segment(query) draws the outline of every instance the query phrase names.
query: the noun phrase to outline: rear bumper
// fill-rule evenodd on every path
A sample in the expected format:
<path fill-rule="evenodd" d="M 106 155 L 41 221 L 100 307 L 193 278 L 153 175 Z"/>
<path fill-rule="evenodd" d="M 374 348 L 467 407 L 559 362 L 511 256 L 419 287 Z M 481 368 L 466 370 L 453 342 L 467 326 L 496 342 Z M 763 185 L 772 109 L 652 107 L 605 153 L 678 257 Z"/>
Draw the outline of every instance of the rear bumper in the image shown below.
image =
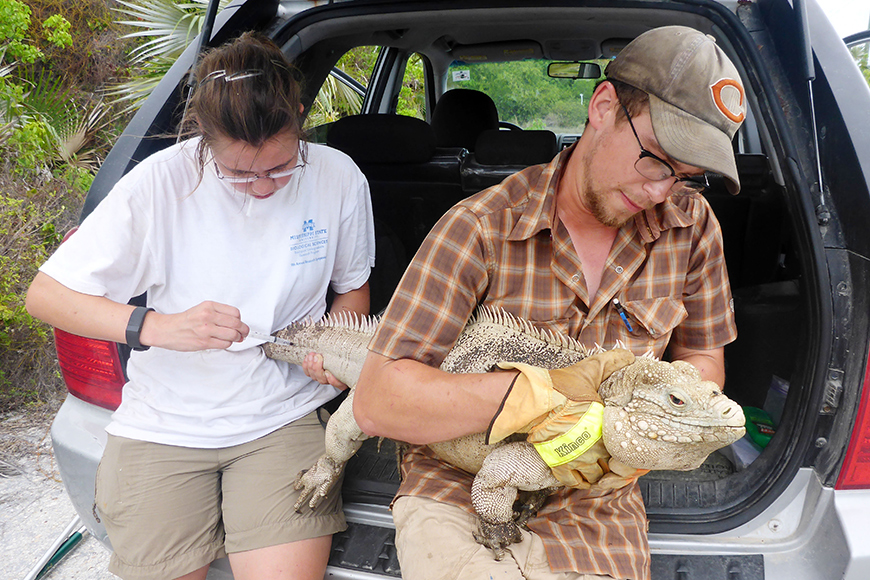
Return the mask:
<path fill-rule="evenodd" d="M 74 508 L 91 534 L 106 545 L 110 546 L 104 527 L 95 520 L 94 512 L 95 475 L 107 440 L 105 429 L 110 420 L 111 412 L 68 395 L 56 416 L 51 427 L 51 438 L 55 457 L 62 480 Z"/>
<path fill-rule="evenodd" d="M 752 520 L 728 532 L 709 536 L 665 534 L 651 534 L 650 541 L 653 558 L 668 556 L 677 563 L 681 556 L 690 558 L 706 555 L 721 555 L 735 558 L 736 562 L 747 561 L 754 556 L 763 555 L 763 576 L 738 575 L 738 577 L 763 578 L 767 580 L 827 580 L 831 579 L 856 580 L 870 578 L 870 501 L 870 490 L 845 492 L 822 486 L 812 469 L 802 468 L 780 496 L 765 510 Z"/>
<path fill-rule="evenodd" d="M 674 569 L 688 572 L 696 565 L 710 566 L 711 558 L 720 558 L 726 579 L 743 570 L 740 577 L 770 580 L 828 580 L 832 578 L 863 580 L 870 576 L 870 490 L 838 491 L 822 486 L 812 470 L 801 469 L 782 495 L 753 520 L 726 533 L 709 535 L 650 534 L 654 578 L 659 578 L 657 571 L 671 570 L 662 577 L 673 577 Z M 109 547 L 105 529 L 96 521 L 93 512 L 95 474 L 106 442 L 105 428 L 112 413 L 68 395 L 52 425 L 51 436 L 59 471 L 74 508 L 92 534 Z M 396 578 L 398 573 L 393 542 L 393 525 L 389 510 L 385 506 L 350 502 L 344 507 L 352 530 L 336 537 L 327 575 L 336 578 Z M 221 572 L 229 569 L 224 560 L 214 566 L 209 578 L 231 578 Z"/>

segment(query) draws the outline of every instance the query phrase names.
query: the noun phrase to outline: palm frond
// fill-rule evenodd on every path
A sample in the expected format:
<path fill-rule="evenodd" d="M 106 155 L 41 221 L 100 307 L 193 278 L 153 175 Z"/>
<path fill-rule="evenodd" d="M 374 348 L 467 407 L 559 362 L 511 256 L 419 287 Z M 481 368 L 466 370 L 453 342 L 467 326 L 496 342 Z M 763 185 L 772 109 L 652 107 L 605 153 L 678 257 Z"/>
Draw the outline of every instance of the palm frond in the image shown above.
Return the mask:
<path fill-rule="evenodd" d="M 18 104 L 16 98 L 12 96 L 12 91 L 6 93 L 10 88 L 7 84 L 4 88 L 4 93 L 2 98 L 0 98 L 0 122 L 4 123 L 3 131 L 0 135 L 0 145 L 9 136 L 8 133 L 15 124 L 16 120 L 16 115 L 15 110 Z M 17 61 L 6 65 L 0 65 L 0 83 L 5 83 L 4 78 L 11 75 L 18 65 Z"/>
<path fill-rule="evenodd" d="M 119 23 L 134 28 L 123 38 L 137 38 L 145 40 L 131 52 L 131 63 L 140 67 L 141 71 L 135 78 L 114 86 L 106 91 L 106 97 L 122 105 L 125 112 L 135 110 L 143 103 L 175 61 L 201 30 L 209 0 L 189 0 L 185 1 L 163 0 L 116 0 L 120 6 L 112 9 L 124 17 Z M 228 6 L 231 0 L 220 0 L 219 11 Z"/>
<path fill-rule="evenodd" d="M 359 113 L 362 105 L 362 97 L 355 91 L 348 86 L 329 74 L 318 93 L 308 119 L 308 125 L 319 125 L 335 121 L 344 116 Z"/>
<path fill-rule="evenodd" d="M 124 108 L 124 112 L 129 112 L 140 107 L 175 61 L 168 59 L 154 59 L 147 68 L 142 69 L 135 77 L 106 89 L 104 93 L 107 99 L 114 103 L 119 104 Z"/>
<path fill-rule="evenodd" d="M 67 123 L 63 126 L 58 128 L 56 145 L 59 158 L 71 166 L 95 170 L 99 167 L 100 160 L 95 150 L 90 146 L 94 143 L 97 132 L 104 128 L 114 120 L 110 107 L 101 99 L 90 102 L 80 109 L 76 109 L 76 114 L 70 117 Z"/>
<path fill-rule="evenodd" d="M 188 2 L 175 2 L 171 0 L 116 0 L 124 8 L 113 8 L 117 12 L 130 18 L 117 22 L 137 30 L 124 35 L 124 38 L 154 38 L 133 50 L 133 63 L 139 64 L 157 57 L 177 58 L 196 36 L 201 29 L 208 0 L 195 0 Z M 219 10 L 229 4 L 229 0 L 222 0 L 219 5 Z"/>
<path fill-rule="evenodd" d="M 11 136 L 17 126 L 17 121 L 10 121 L 0 125 L 0 146 L 2 146 Z"/>
<path fill-rule="evenodd" d="M 21 117 L 25 120 L 29 118 L 38 118 L 43 120 L 52 127 L 57 127 L 65 124 L 71 114 L 72 106 L 71 88 L 63 86 L 61 78 L 43 72 L 38 78 L 31 75 L 18 79 L 28 87 L 21 102 Z"/>

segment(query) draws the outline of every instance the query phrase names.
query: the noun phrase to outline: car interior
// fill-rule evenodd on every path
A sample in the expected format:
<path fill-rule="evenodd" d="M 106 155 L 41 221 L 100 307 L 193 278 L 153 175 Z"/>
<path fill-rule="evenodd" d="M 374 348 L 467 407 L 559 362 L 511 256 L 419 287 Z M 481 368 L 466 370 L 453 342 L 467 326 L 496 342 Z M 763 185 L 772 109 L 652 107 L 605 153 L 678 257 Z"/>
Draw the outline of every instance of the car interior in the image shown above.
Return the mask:
<path fill-rule="evenodd" d="M 747 69 L 713 16 L 673 10 L 619 9 L 617 19 L 613 8 L 583 8 L 488 10 L 405 12 L 373 16 L 335 17 L 319 22 L 315 15 L 275 34 L 307 81 L 306 103 L 313 102 L 319 87 L 343 54 L 357 46 L 382 46 L 360 113 L 344 117 L 317 131 L 327 145 L 340 149 L 354 159 L 370 182 L 378 238 L 377 263 L 371 279 L 373 313 L 384 308 L 402 272 L 430 228 L 451 205 L 530 165 L 546 162 L 580 136 L 547 128 L 522 129 L 499 117 L 498 106 L 484 92 L 447 86 L 447 72 L 452 63 L 484 60 L 491 62 L 531 59 L 554 61 L 586 61 L 611 58 L 636 35 L 659 25 L 683 24 L 713 35 L 733 60 L 746 81 L 749 114 L 734 143 L 742 186 L 740 194 L 732 197 L 717 181 L 704 194 L 721 223 L 739 333 L 738 340 L 726 348 L 726 394 L 745 407 L 762 407 L 772 381 L 791 382 L 805 337 L 800 321 L 808 302 L 802 289 L 801 266 L 782 168 L 756 95 L 757 76 Z M 652 474 L 641 481 L 649 515 L 687 516 L 734 501 L 755 485 L 752 471 L 718 455 L 695 472 Z M 389 503 L 398 480 L 393 456 L 371 443 L 349 464 L 345 487 L 346 498 L 357 501 Z M 396 102 L 408 57 L 419 54 L 424 62 L 425 119 L 396 114 Z M 761 466 L 776 450 L 761 455 Z M 715 485 L 724 478 L 734 485 Z"/>

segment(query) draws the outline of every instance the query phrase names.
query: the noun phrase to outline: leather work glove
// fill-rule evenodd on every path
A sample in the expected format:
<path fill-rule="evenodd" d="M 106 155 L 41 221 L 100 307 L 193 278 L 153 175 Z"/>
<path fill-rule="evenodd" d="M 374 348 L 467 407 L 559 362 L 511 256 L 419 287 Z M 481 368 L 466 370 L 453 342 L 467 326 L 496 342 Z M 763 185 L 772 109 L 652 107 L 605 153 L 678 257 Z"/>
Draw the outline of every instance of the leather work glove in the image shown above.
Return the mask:
<path fill-rule="evenodd" d="M 501 362 L 497 365 L 503 369 L 515 369 L 520 371 L 507 393 L 487 432 L 486 444 L 495 443 L 514 433 L 524 433 L 541 421 L 552 411 L 562 407 L 569 400 L 591 401 L 598 400 L 597 390 L 601 382 L 617 370 L 633 362 L 635 358 L 631 352 L 623 349 L 615 349 L 590 356 L 571 366 L 561 369 L 549 370 L 522 363 Z"/>
<path fill-rule="evenodd" d="M 649 471 L 631 468 L 611 457 L 604 444 L 602 433 L 604 407 L 600 400 L 580 401 L 568 400 L 565 404 L 551 412 L 545 420 L 530 428 L 528 439 L 559 481 L 566 486 L 582 489 L 592 487 L 608 489 L 621 488 Z"/>

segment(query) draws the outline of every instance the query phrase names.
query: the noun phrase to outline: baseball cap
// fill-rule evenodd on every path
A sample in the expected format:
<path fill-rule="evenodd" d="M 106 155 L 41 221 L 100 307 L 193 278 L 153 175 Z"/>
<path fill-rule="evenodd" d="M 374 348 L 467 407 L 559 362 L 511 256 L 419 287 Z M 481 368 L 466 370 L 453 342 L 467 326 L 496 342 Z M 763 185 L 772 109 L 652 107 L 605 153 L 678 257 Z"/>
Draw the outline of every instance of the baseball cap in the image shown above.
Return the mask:
<path fill-rule="evenodd" d="M 745 117 L 746 108 L 744 87 L 736 68 L 717 44 L 713 37 L 684 26 L 667 26 L 647 31 L 628 44 L 605 69 L 605 77 L 631 85 L 649 94 L 652 127 L 658 142 L 664 152 L 677 161 L 723 175 L 728 189 L 733 195 L 741 190 L 731 140 Z"/>

